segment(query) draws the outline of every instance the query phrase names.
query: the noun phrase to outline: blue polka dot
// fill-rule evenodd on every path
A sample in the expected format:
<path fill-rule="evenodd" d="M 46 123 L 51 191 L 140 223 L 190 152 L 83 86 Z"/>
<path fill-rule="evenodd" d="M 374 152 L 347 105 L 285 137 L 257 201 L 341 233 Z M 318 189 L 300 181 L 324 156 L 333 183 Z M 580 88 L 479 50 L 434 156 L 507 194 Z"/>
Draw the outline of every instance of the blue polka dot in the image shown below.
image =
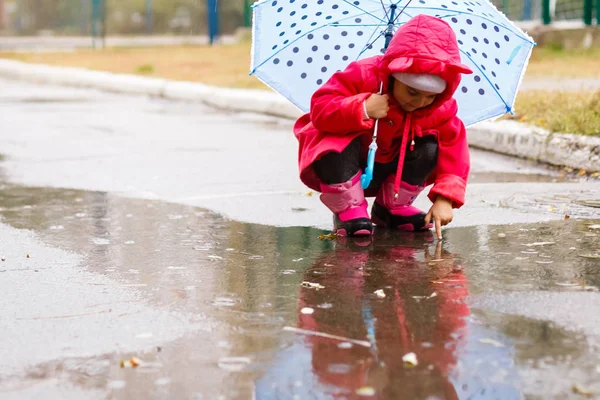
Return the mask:
<path fill-rule="evenodd" d="M 290 67 L 294 64 L 293 63 L 291 60 L 287 62 L 287 66 Z"/>
<path fill-rule="evenodd" d="M 495 46 L 496 48 L 500 48 L 500 44 L 497 42 L 495 42 Z"/>
<path fill-rule="evenodd" d="M 279 45 L 274 45 L 272 48 L 272 50 L 275 50 L 278 46 Z"/>
<path fill-rule="evenodd" d="M 284 36 L 285 32 L 284 31 L 279 34 L 280 37 Z"/>
<path fill-rule="evenodd" d="M 283 7 L 279 7 L 281 8 L 278 8 L 277 12 L 280 13 L 283 9 Z"/>
<path fill-rule="evenodd" d="M 310 64 L 310 62 L 311 64 L 313 60 L 312 57 L 308 57 L 306 61 L 306 62 Z"/>
<path fill-rule="evenodd" d="M 486 53 L 482 53 L 482 56 L 487 59 L 488 57 Z"/>
<path fill-rule="evenodd" d="M 318 84 L 316 85 L 321 85 L 323 83 L 322 79 L 318 79 L 316 83 Z"/>
<path fill-rule="evenodd" d="M 500 90 L 500 88 L 498 84 L 493 85 L 497 88 L 496 89 Z"/>
<path fill-rule="evenodd" d="M 320 16 L 324 13 L 321 12 L 318 12 L 314 15 L 319 16 Z"/>
<path fill-rule="evenodd" d="M 462 40 L 458 40 L 458 42 L 457 40 L 458 44 L 463 45 L 464 44 Z"/>
<path fill-rule="evenodd" d="M 352 49 L 353 48 L 355 47 L 355 44 L 353 43 L 351 43 L 347 46 Z"/>
<path fill-rule="evenodd" d="M 497 76 L 495 72 L 493 70 L 491 73 L 493 77 L 496 77 Z"/>
<path fill-rule="evenodd" d="M 456 24 L 458 21 L 458 19 L 454 18 L 453 18 L 450 20 Z"/>
<path fill-rule="evenodd" d="M 350 58 L 347 56 L 343 56 L 342 59 L 344 61 L 346 61 Z"/>
<path fill-rule="evenodd" d="M 317 47 L 316 45 L 312 47 L 312 51 L 317 51 L 318 49 L 318 45 Z"/>
<path fill-rule="evenodd" d="M 314 38 L 314 35 L 311 33 L 312 34 L 308 34 L 307 37 L 310 41 L 311 40 Z"/>
<path fill-rule="evenodd" d="M 333 8 L 334 10 L 339 8 L 340 7 L 336 4 L 332 6 L 332 10 Z"/>
<path fill-rule="evenodd" d="M 285 45 L 287 45 L 289 42 L 289 40 L 286 40 L 282 43 Z"/>
<path fill-rule="evenodd" d="M 510 39 L 509 38 L 506 34 L 504 37 L 505 41 L 509 42 Z"/>
<path fill-rule="evenodd" d="M 308 18 L 307 14 L 306 16 L 305 14 L 304 17 L 303 15 L 301 19 L 304 20 Z"/>
<path fill-rule="evenodd" d="M 297 24 L 295 23 L 293 23 L 289 26 L 292 28 L 296 27 Z"/>
<path fill-rule="evenodd" d="M 299 30 L 298 31 L 297 30 L 295 34 L 298 35 L 303 31 Z"/>
<path fill-rule="evenodd" d="M 486 38 L 484 38 L 484 40 L 485 44 L 489 44 L 489 40 Z"/>
<path fill-rule="evenodd" d="M 307 4 L 304 4 L 300 7 L 303 9 L 307 8 Z"/>
<path fill-rule="evenodd" d="M 348 32 L 346 31 L 342 31 L 341 35 L 345 37 L 346 36 L 348 35 Z"/>
<path fill-rule="evenodd" d="M 330 59 L 330 55 L 325 55 L 324 58 L 325 60 L 329 60 Z"/>
<path fill-rule="evenodd" d="M 299 48 L 298 47 L 294 47 L 293 50 L 294 53 L 298 53 L 299 52 Z"/>
<path fill-rule="evenodd" d="M 313 22 L 312 21 L 311 26 L 316 26 L 317 24 L 317 22 Z"/>
<path fill-rule="evenodd" d="M 333 48 L 336 50 L 340 50 L 341 48 L 341 46 L 339 45 L 337 45 Z"/>
<path fill-rule="evenodd" d="M 362 36 L 363 34 L 363 32 L 362 31 L 358 31 L 357 34 L 358 36 Z"/>
<path fill-rule="evenodd" d="M 324 73 L 327 72 L 327 67 L 323 67 L 320 69 L 322 70 L 320 71 Z"/>
<path fill-rule="evenodd" d="M 499 32 L 499 27 L 498 26 L 494 26 L 494 30 L 497 32 Z"/>
<path fill-rule="evenodd" d="M 467 24 L 472 25 L 472 20 L 468 19 L 466 20 Z"/>
<path fill-rule="evenodd" d="M 281 26 L 282 24 L 281 20 L 280 22 L 277 23 L 276 26 L 277 27 Z"/>
<path fill-rule="evenodd" d="M 464 35 L 465 33 L 466 35 L 466 31 L 464 29 L 460 29 L 460 33 Z"/>
<path fill-rule="evenodd" d="M 331 37 L 327 34 L 325 34 L 324 36 L 323 34 L 323 39 L 326 40 L 327 40 Z"/>
<path fill-rule="evenodd" d="M 273 1 L 272 4 L 273 7 L 277 5 L 278 2 L 277 1 Z"/>
<path fill-rule="evenodd" d="M 280 60 L 277 58 L 276 57 L 273 61 L 273 62 L 275 65 L 279 64 Z"/>
<path fill-rule="evenodd" d="M 467 93 L 468 91 L 467 87 L 463 86 L 461 89 L 461 90 L 463 93 Z"/>
<path fill-rule="evenodd" d="M 355 21 L 357 23 L 361 23 L 362 21 L 362 19 L 360 18 L 356 18 Z"/>
<path fill-rule="evenodd" d="M 306 73 L 302 73 L 301 76 L 302 79 L 304 79 L 308 76 L 307 75 Z"/>
<path fill-rule="evenodd" d="M 479 39 L 478 38 L 474 36 L 473 39 L 474 42 L 478 43 L 479 41 Z"/>
<path fill-rule="evenodd" d="M 474 77 L 475 82 L 480 82 L 481 80 L 480 76 L 477 75 L 475 76 Z"/>
<path fill-rule="evenodd" d="M 495 60 L 496 64 L 500 65 L 500 61 L 497 57 Z"/>
<path fill-rule="evenodd" d="M 484 89 L 479 89 L 478 93 L 481 95 L 484 95 L 485 93 Z"/>
<path fill-rule="evenodd" d="M 292 11 L 290 14 L 290 16 L 294 16 L 296 13 L 296 11 Z"/>
<path fill-rule="evenodd" d="M 483 23 L 481 25 L 483 29 L 487 29 L 487 24 Z"/>

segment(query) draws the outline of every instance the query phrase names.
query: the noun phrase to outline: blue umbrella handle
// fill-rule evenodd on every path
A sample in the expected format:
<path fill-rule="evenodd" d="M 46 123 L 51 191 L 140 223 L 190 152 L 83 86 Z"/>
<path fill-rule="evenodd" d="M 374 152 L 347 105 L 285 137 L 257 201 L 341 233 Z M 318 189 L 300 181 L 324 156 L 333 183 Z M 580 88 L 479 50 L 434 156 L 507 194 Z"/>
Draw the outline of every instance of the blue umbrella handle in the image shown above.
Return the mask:
<path fill-rule="evenodd" d="M 375 141 L 373 141 L 369 148 L 367 163 L 367 166 L 365 170 L 365 173 L 361 175 L 361 185 L 363 189 L 367 189 L 372 181 L 373 175 L 375 156 L 377 150 L 377 146 Z"/>
<path fill-rule="evenodd" d="M 367 166 L 365 170 L 365 173 L 361 175 L 361 185 L 363 190 L 368 188 L 372 180 L 374 167 L 375 155 L 378 147 L 376 142 L 378 130 L 379 118 L 375 122 L 372 142 L 369 146 L 369 149 L 367 161 Z M 383 90 L 383 82 L 381 82 L 380 87 L 379 94 L 382 94 Z"/>

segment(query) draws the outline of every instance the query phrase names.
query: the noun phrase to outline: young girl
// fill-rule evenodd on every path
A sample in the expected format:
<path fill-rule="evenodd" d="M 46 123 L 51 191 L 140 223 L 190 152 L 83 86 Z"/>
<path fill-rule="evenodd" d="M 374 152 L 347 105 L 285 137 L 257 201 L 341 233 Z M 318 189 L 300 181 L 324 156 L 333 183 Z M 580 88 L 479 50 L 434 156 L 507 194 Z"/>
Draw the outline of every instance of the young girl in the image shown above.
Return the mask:
<path fill-rule="evenodd" d="M 431 228 L 434 221 L 437 235 L 441 240 L 441 226 L 448 224 L 453 219 L 453 209 L 463 206 L 470 165 L 469 154 L 464 125 L 457 115 L 457 103 L 452 97 L 460 82 L 462 74 L 473 72 L 461 62 L 455 34 L 447 23 L 435 17 L 419 15 L 404 25 L 395 33 L 385 54 L 351 63 L 344 71 L 335 74 L 312 96 L 310 113 L 299 118 L 294 127 L 294 132 L 299 141 L 299 160 L 300 178 L 309 187 L 322 193 L 321 200 L 334 214 L 334 229 L 339 235 L 358 236 L 371 234 L 374 225 L 405 230 L 422 230 Z M 360 179 L 366 160 L 376 118 L 380 119 L 377 140 L 378 145 L 372 182 L 366 190 L 362 189 Z M 434 184 L 428 195 L 433 204 L 427 214 L 411 205 L 420 192 L 429 184 Z M 376 196 L 369 219 L 365 197 Z M 378 94 L 383 83 L 383 94 Z"/>

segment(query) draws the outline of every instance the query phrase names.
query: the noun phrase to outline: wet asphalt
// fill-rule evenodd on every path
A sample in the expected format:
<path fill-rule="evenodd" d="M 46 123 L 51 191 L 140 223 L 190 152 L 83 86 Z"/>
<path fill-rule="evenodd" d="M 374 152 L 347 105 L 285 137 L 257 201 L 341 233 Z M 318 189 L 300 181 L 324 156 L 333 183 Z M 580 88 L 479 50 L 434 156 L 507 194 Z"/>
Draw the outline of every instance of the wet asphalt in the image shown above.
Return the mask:
<path fill-rule="evenodd" d="M 289 399 L 375 398 L 380 399 L 459 399 L 580 398 L 587 392 L 600 394 L 600 293 L 600 185 L 594 180 L 485 152 L 473 151 L 473 168 L 467 203 L 438 242 L 432 235 L 378 231 L 372 241 L 319 239 L 328 231 L 330 219 L 317 197 L 299 184 L 295 167 L 296 149 L 289 122 L 260 116 L 228 114 L 193 104 L 113 95 L 96 92 L 3 82 L 0 99 L 0 285 L 2 289 L 0 371 L 0 398 L 97 399 Z M 129 366 L 132 356 L 141 361 L 138 367 Z"/>

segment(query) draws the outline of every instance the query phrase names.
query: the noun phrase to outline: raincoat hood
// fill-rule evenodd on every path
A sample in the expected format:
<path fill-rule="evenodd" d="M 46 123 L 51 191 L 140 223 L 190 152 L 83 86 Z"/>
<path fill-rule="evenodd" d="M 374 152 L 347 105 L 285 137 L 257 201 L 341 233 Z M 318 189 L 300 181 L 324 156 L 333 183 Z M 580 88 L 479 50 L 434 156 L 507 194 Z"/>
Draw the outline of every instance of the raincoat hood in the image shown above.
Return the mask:
<path fill-rule="evenodd" d="M 447 84 L 444 92 L 437 96 L 436 100 L 428 109 L 435 108 L 451 98 L 459 85 L 461 78 L 461 74 L 469 74 L 473 72 L 469 67 L 461 63 L 460 54 L 455 34 L 451 27 L 441 19 L 425 15 L 418 15 L 397 30 L 379 64 L 379 77 L 386 85 L 391 74 L 398 72 L 421 74 L 433 74 L 445 80 Z"/>

